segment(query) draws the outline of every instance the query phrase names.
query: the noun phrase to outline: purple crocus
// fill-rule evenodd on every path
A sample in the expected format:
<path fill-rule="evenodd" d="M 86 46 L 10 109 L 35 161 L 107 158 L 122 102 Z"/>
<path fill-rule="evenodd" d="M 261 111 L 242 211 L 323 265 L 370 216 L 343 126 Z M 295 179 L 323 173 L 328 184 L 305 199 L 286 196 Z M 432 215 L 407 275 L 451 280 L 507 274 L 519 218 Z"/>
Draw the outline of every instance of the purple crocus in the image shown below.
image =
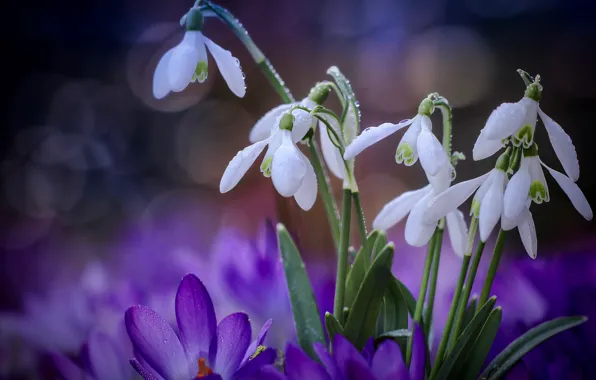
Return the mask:
<path fill-rule="evenodd" d="M 262 366 L 273 363 L 277 353 L 272 349 L 258 350 L 266 335 L 270 322 L 265 324 L 257 339 L 251 345 L 251 328 L 248 316 L 244 313 L 236 313 L 228 315 L 217 326 L 215 312 L 211 298 L 203 283 L 194 275 L 188 274 L 181 281 L 175 299 L 176 320 L 179 334 L 177 335 L 165 319 L 147 306 L 133 306 L 126 311 L 125 318 L 126 327 L 134 348 L 135 354 L 130 363 L 144 379 L 189 380 L 198 378 L 215 379 L 245 379 L 256 373 Z"/>
<path fill-rule="evenodd" d="M 333 340 L 333 354 L 329 353 L 323 345 L 319 343 L 315 344 L 315 349 L 323 365 L 314 361 L 298 348 L 290 343 L 287 347 L 285 357 L 285 372 L 281 373 L 272 366 L 266 366 L 260 369 L 258 379 L 265 380 L 298 380 L 302 379 L 317 380 L 420 380 L 425 378 L 425 346 L 422 330 L 417 326 L 414 333 L 414 349 L 410 369 L 406 366 L 399 346 L 396 342 L 390 339 L 385 340 L 374 350 L 374 346 L 366 347 L 361 354 L 343 335 L 336 334 Z M 370 356 L 369 351 L 375 351 Z"/>

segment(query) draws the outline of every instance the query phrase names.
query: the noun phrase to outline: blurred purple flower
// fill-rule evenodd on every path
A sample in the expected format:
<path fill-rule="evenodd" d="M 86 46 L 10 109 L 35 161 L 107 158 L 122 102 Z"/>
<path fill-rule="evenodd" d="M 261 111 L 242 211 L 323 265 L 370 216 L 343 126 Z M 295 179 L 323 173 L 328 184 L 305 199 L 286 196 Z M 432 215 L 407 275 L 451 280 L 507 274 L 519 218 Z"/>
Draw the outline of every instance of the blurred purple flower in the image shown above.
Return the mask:
<path fill-rule="evenodd" d="M 217 325 L 215 312 L 211 298 L 204 285 L 196 276 L 189 274 L 183 278 L 177 292 L 175 302 L 176 317 L 179 335 L 177 335 L 167 321 L 154 311 L 144 306 L 134 306 L 128 309 L 125 317 L 126 327 L 134 348 L 135 356 L 130 362 L 145 379 L 190 380 L 200 377 L 224 379 L 240 379 L 257 372 L 261 366 L 273 363 L 277 353 L 272 349 L 266 349 L 258 354 L 257 347 L 261 345 L 266 335 L 269 324 L 266 324 L 255 342 L 251 343 L 251 327 L 247 315 L 243 313 L 230 314 Z"/>

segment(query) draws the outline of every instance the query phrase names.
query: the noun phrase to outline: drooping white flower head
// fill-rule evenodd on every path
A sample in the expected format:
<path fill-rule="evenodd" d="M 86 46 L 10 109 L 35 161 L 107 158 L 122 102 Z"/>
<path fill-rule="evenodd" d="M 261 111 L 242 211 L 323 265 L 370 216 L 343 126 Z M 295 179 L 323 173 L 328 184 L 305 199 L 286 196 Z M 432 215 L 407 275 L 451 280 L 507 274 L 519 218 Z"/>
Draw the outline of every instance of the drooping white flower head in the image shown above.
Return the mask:
<path fill-rule="evenodd" d="M 504 197 L 505 201 L 503 213 L 504 218 L 514 221 L 517 220 L 527 207 L 528 203 L 532 201 L 538 204 L 549 201 L 550 197 L 548 188 L 542 167 L 545 167 L 550 173 L 569 198 L 576 209 L 585 219 L 591 220 L 593 216 L 592 210 L 586 198 L 575 182 L 563 174 L 549 167 L 540 160 L 536 144 L 533 144 L 530 148 L 523 151 L 523 157 L 521 161 L 519 169 L 512 177 L 506 189 Z"/>
<path fill-rule="evenodd" d="M 220 72 L 231 91 L 238 97 L 244 97 L 246 90 L 244 76 L 238 60 L 228 51 L 224 49 L 202 34 L 203 17 L 199 8 L 192 8 L 185 18 L 186 30 L 184 37 L 180 43 L 165 53 L 159 61 L 154 73 L 153 82 L 153 94 L 155 98 L 162 99 L 171 92 L 181 92 L 192 82 L 202 83 L 207 79 L 208 67 L 207 48 L 211 54 Z"/>
<path fill-rule="evenodd" d="M 293 196 L 302 209 L 309 210 L 314 204 L 317 194 L 317 182 L 314 170 L 309 161 L 296 145 L 297 141 L 293 133 L 295 118 L 290 112 L 280 114 L 269 137 L 253 144 L 239 152 L 230 162 L 223 175 L 220 184 L 220 193 L 226 193 L 236 186 L 264 149 L 269 146 L 261 166 L 261 171 L 265 177 L 271 177 L 274 186 L 280 195 L 287 197 Z"/>
<path fill-rule="evenodd" d="M 539 114 L 545 127 L 554 150 L 566 173 L 574 182 L 578 180 L 580 172 L 576 151 L 571 139 L 559 125 L 541 110 L 538 103 L 541 96 L 542 86 L 536 81 L 527 87 L 524 98 L 515 103 L 503 103 L 492 112 L 478 138 L 473 149 L 473 160 L 480 160 L 491 156 L 503 147 L 502 141 L 510 138 L 514 146 L 527 149 L 531 147 L 534 141 L 534 135 L 537 118 Z"/>
<path fill-rule="evenodd" d="M 384 123 L 377 127 L 371 127 L 366 129 L 347 146 L 344 155 L 344 159 L 348 160 L 353 158 L 365 149 L 405 127 L 408 127 L 397 147 L 395 159 L 397 163 L 403 163 L 408 166 L 415 164 L 420 158 L 420 162 L 427 176 L 433 177 L 438 175 L 441 169 L 450 161 L 440 142 L 432 132 L 432 123 L 429 117 L 434 108 L 433 102 L 427 98 L 420 105 L 418 114 L 413 118 L 402 121 L 398 124 Z"/>

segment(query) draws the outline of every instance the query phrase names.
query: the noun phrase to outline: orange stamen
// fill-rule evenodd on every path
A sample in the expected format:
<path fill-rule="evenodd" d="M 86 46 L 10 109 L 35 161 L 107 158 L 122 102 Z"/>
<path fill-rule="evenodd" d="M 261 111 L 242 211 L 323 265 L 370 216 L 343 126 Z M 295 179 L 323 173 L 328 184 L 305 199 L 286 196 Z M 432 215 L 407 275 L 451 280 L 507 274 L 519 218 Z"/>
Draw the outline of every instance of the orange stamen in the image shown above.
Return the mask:
<path fill-rule="evenodd" d="M 198 380 L 198 378 L 202 378 L 207 376 L 213 374 L 213 372 L 208 366 L 205 359 L 204 358 L 200 358 L 198 362 L 199 370 L 198 368 L 198 373 L 196 377 Z"/>

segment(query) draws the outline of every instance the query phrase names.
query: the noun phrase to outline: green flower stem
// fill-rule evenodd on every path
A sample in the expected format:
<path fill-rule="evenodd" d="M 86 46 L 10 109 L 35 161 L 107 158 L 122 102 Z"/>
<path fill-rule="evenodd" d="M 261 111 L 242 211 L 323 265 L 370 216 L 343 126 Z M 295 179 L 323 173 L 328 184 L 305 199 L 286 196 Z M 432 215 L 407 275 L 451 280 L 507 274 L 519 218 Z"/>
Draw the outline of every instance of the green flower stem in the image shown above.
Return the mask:
<path fill-rule="evenodd" d="M 499 232 L 491 261 L 483 287 L 483 289 L 477 305 L 478 305 L 477 311 L 487 302 L 496 273 L 498 268 L 501 256 L 503 250 L 506 233 L 502 228 Z"/>
<path fill-rule="evenodd" d="M 472 261 L 470 269 L 460 300 L 455 321 L 454 333 L 449 344 L 449 350 L 451 350 L 463 329 L 463 321 L 465 312 L 474 282 L 478 267 L 481 259 L 485 244 L 484 242 L 480 241 L 477 246 L 475 255 Z"/>
<path fill-rule="evenodd" d="M 343 307 L 344 303 L 345 285 L 348 266 L 348 249 L 350 237 L 351 211 L 351 203 L 352 195 L 350 189 L 344 189 L 343 193 L 342 208 L 341 230 L 340 235 L 340 241 L 338 253 L 338 259 L 336 283 L 334 302 L 334 313 L 338 321 L 343 325 L 344 323 Z"/>
<path fill-rule="evenodd" d="M 413 319 L 415 324 L 420 324 L 422 317 L 427 290 L 431 268 L 432 260 L 433 262 L 434 245 L 436 241 L 438 227 L 432 236 L 428 246 L 423 274 L 419 292 L 416 304 L 416 307 Z M 408 341 L 406 353 L 406 365 L 409 366 L 411 360 L 413 344 L 413 336 Z"/>
<path fill-rule="evenodd" d="M 358 226 L 362 244 L 365 242 L 367 237 L 366 222 L 361 205 L 360 197 L 358 192 L 352 192 L 353 201 L 355 210 L 357 215 Z M 368 262 L 371 257 L 368 257 L 364 259 L 368 268 Z"/>
<path fill-rule="evenodd" d="M 321 197 L 323 202 L 331 232 L 334 243 L 336 249 L 338 249 L 340 236 L 339 216 L 336 202 L 332 194 L 328 176 L 320 159 L 319 149 L 315 140 L 311 139 L 308 144 L 310 155 L 310 160 L 315 172 L 320 190 Z"/>
<path fill-rule="evenodd" d="M 441 226 L 436 230 L 433 245 L 433 255 L 430 279 L 428 300 L 427 302 L 427 306 L 424 312 L 424 318 L 423 318 L 426 336 L 428 336 L 432 323 L 433 310 L 437 284 L 441 250 L 444 230 Z"/>
<path fill-rule="evenodd" d="M 448 157 L 451 157 L 451 149 L 452 127 L 452 109 L 447 100 L 443 97 L 439 96 L 433 103 L 436 107 L 440 109 L 442 114 L 443 130 L 442 140 L 442 144 L 446 152 Z"/>
<path fill-rule="evenodd" d="M 473 217 L 470 226 L 468 237 L 468 244 L 463 259 L 457 283 L 455 289 L 454 294 L 448 315 L 442 338 L 441 339 L 434 364 L 431 373 L 430 379 L 433 379 L 437 374 L 443 362 L 451 331 L 459 302 L 459 301 L 471 258 L 471 254 L 473 247 L 474 239 L 476 235 L 478 226 L 478 219 Z"/>

